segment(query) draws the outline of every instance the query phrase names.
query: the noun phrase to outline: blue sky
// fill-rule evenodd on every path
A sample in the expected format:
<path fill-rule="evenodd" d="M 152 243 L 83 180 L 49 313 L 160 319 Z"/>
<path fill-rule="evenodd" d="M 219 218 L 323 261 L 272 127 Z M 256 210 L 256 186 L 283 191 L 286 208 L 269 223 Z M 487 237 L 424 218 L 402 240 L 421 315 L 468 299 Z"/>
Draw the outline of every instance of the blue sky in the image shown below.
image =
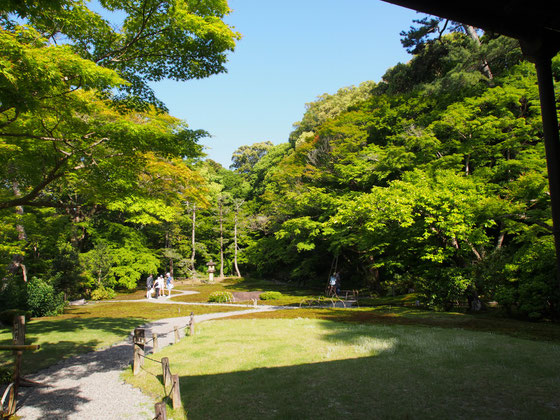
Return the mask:
<path fill-rule="evenodd" d="M 305 103 L 311 102 L 324 93 L 334 93 L 340 88 L 358 84 L 367 80 L 379 81 L 387 69 L 410 58 L 400 43 L 399 31 L 406 30 L 419 15 L 414 11 L 376 0 L 286 0 L 280 1 L 258 0 L 228 0 L 233 12 L 225 20 L 244 36 L 229 56 L 228 73 L 201 80 L 182 82 L 165 81 L 154 85 L 157 96 L 167 105 L 172 115 L 187 121 L 191 128 L 207 130 L 213 137 L 202 140 L 209 158 L 229 168 L 232 153 L 240 146 L 268 140 L 276 144 L 287 142 L 293 123 L 300 120 L 305 110 Z"/>

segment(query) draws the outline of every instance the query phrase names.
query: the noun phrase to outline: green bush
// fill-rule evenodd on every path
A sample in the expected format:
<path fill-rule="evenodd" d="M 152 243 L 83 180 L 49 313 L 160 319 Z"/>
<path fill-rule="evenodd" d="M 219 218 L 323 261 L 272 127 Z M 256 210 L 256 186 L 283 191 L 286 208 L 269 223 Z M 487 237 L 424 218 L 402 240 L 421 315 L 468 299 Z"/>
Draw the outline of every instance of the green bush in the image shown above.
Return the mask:
<path fill-rule="evenodd" d="M 4 384 L 4 385 L 8 384 L 12 381 L 13 375 L 13 369 L 6 366 L 2 367 L 0 367 L 0 384 Z"/>
<path fill-rule="evenodd" d="M 232 293 L 225 291 L 215 291 L 217 292 L 213 292 L 209 295 L 208 302 L 225 303 L 233 302 L 233 297 Z"/>
<path fill-rule="evenodd" d="M 91 299 L 94 300 L 105 300 L 112 299 L 116 296 L 116 292 L 112 289 L 101 286 L 93 291 L 91 294 Z"/>
<path fill-rule="evenodd" d="M 62 292 L 57 293 L 53 286 L 40 279 L 33 277 L 27 286 L 27 306 L 34 317 L 53 316 L 62 313 L 64 306 L 64 298 Z"/>
<path fill-rule="evenodd" d="M 26 297 L 26 283 L 23 282 L 21 278 L 16 278 L 13 276 L 8 276 L 5 278 L 0 280 L 0 308 L 7 309 L 27 308 Z"/>
<path fill-rule="evenodd" d="M 555 260 L 555 250 L 552 236 L 542 238 L 521 249 L 513 258 L 515 262 L 508 265 L 510 278 L 497 288 L 496 298 L 499 303 L 510 312 L 526 317 L 532 320 L 536 320 L 546 317 L 557 318 L 560 311 L 560 298 L 557 287 Z"/>
<path fill-rule="evenodd" d="M 13 321 L 16 316 L 23 315 L 25 316 L 26 322 L 30 320 L 32 315 L 31 311 L 27 311 L 19 309 L 10 309 L 0 312 L 0 323 L 4 325 L 9 326 L 13 325 Z"/>
<path fill-rule="evenodd" d="M 281 292 L 273 291 L 268 291 L 270 292 L 265 292 L 261 294 L 260 295 L 260 299 L 263 300 L 277 300 L 282 298 L 283 296 Z"/>

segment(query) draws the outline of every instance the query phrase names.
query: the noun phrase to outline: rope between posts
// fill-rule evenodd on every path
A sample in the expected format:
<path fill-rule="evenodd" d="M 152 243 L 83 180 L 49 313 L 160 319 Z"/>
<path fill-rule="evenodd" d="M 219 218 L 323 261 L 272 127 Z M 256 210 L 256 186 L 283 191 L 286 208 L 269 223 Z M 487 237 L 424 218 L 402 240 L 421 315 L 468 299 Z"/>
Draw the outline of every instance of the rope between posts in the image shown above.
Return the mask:
<path fill-rule="evenodd" d="M 145 355 L 140 354 L 140 356 L 151 361 L 156 362 L 162 364 L 162 362 L 158 360 L 153 359 Z"/>
<path fill-rule="evenodd" d="M 169 392 L 166 396 L 165 398 L 168 398 L 171 394 L 173 391 L 175 384 L 175 382 L 173 382 L 172 386 Z"/>
<path fill-rule="evenodd" d="M 163 333 L 156 333 L 158 337 L 165 336 L 171 334 L 175 332 L 175 330 L 174 330 Z M 177 328 L 186 328 L 188 325 L 190 328 L 191 322 L 188 322 L 188 323 L 182 326 L 177 326 Z M 147 341 L 146 340 L 146 345 L 149 341 L 153 341 L 153 337 Z"/>

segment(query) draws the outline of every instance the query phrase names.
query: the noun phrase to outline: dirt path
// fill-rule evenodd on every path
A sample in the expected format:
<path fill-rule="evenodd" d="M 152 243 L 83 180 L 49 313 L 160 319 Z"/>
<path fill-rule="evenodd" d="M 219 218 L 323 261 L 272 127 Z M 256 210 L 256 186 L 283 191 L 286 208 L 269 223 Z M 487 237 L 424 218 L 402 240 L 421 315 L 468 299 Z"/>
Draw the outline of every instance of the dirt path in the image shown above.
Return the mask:
<path fill-rule="evenodd" d="M 132 343 L 130 338 L 109 348 L 68 358 L 27 378 L 49 385 L 41 388 L 22 388 L 19 399 L 17 415 L 24 419 L 153 419 L 155 401 L 120 379 L 120 374 L 132 361 Z M 173 342 L 174 334 L 163 334 L 174 330 L 174 326 L 184 327 L 189 321 L 191 317 L 179 317 L 159 320 L 145 324 L 144 327 L 150 329 L 147 335 L 151 337 L 152 332 L 158 333 L 158 343 L 161 348 Z M 206 314 L 195 316 L 196 323 L 207 320 L 254 312 L 275 310 L 277 308 L 262 306 L 260 307 L 230 312 Z M 154 299 L 155 303 L 164 303 L 163 301 Z M 167 300 L 167 303 L 181 303 Z M 147 351 L 152 351 L 148 345 Z"/>

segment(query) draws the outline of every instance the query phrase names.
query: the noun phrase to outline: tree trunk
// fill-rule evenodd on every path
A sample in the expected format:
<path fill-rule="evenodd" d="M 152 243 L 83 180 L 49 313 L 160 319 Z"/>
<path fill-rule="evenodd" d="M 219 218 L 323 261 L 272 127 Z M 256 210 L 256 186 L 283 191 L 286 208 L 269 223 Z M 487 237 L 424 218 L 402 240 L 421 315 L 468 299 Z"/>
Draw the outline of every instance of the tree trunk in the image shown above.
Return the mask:
<path fill-rule="evenodd" d="M 196 208 L 196 204 L 193 203 L 192 218 L 192 231 L 191 244 L 192 248 L 191 263 L 191 268 L 193 276 L 193 278 L 196 273 L 195 264 L 195 238 Z"/>
<path fill-rule="evenodd" d="M 220 278 L 223 279 L 224 277 L 224 263 L 223 242 L 223 202 L 221 198 L 219 200 L 219 206 L 220 228 Z"/>
<path fill-rule="evenodd" d="M 171 248 L 170 243 L 170 235 L 169 230 L 166 230 L 165 235 L 165 242 L 164 247 L 169 250 Z M 173 275 L 173 261 L 172 257 L 169 257 L 168 266 L 169 267 L 168 270 L 172 277 Z"/>
<path fill-rule="evenodd" d="M 496 244 L 496 250 L 497 250 L 501 249 L 504 241 L 505 236 L 505 232 L 503 229 L 503 223 L 501 222 L 500 221 L 499 226 L 500 229 Z"/>
<path fill-rule="evenodd" d="M 240 271 L 238 265 L 238 246 L 237 235 L 238 219 L 238 215 L 242 202 L 236 202 L 235 205 L 234 226 L 234 266 L 236 273 L 237 277 L 241 277 Z"/>
<path fill-rule="evenodd" d="M 20 269 L 22 273 L 23 282 L 27 282 L 27 271 L 26 267 L 23 263 L 24 259 L 24 253 L 18 253 L 13 255 L 8 270 L 15 275 Z M 16 226 L 16 230 L 18 233 L 18 241 L 21 243 L 25 242 L 27 238 L 24 226 L 19 223 Z M 15 197 L 20 197 L 21 193 L 19 189 L 19 185 L 16 180 L 12 186 Z M 18 214 L 18 219 L 22 218 L 24 214 L 23 206 L 15 206 L 17 216 Z"/>
<path fill-rule="evenodd" d="M 482 45 L 475 28 L 473 26 L 467 25 L 463 25 L 466 31 L 470 38 L 474 40 L 477 43 L 478 47 Z M 490 81 L 493 80 L 493 75 L 486 59 L 483 59 L 482 64 L 482 71 L 483 73 Z"/>

